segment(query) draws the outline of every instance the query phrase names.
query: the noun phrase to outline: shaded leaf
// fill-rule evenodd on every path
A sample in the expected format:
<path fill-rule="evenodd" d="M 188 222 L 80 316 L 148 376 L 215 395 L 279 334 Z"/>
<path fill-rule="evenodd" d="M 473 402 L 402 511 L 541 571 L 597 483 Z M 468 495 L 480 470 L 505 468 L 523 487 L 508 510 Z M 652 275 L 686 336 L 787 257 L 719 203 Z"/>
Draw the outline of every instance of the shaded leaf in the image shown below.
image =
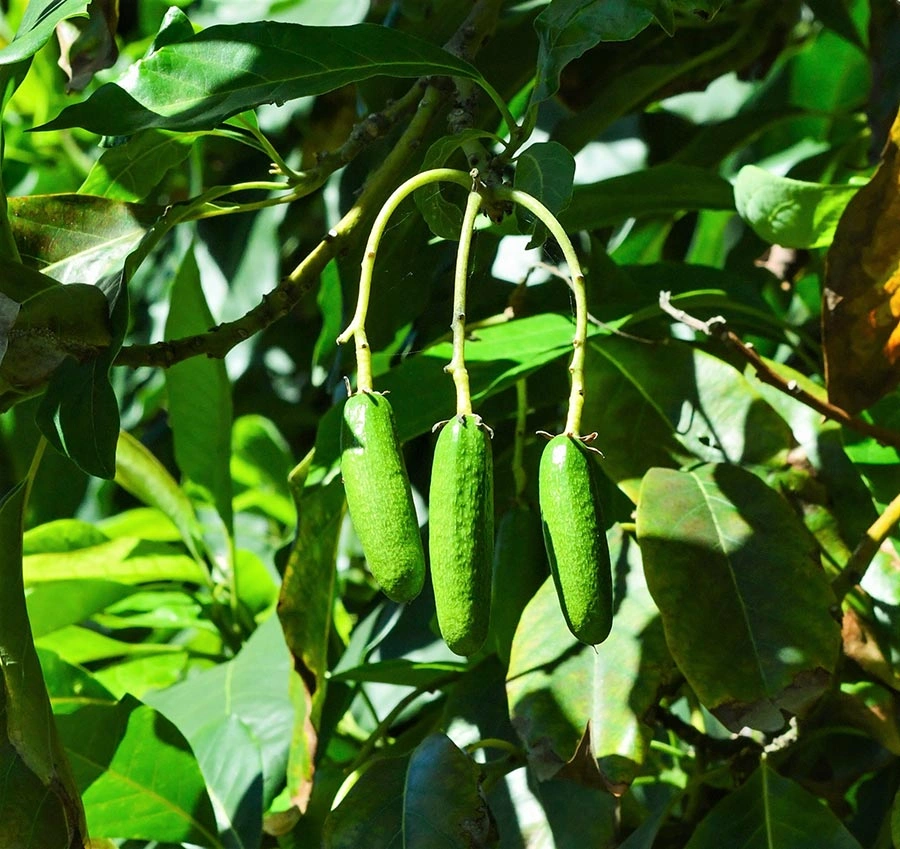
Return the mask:
<path fill-rule="evenodd" d="M 677 664 L 701 700 L 732 731 L 746 726 L 771 731 L 781 729 L 785 720 L 781 710 L 802 715 L 827 688 L 838 657 L 841 631 L 830 613 L 835 599 L 818 561 L 818 546 L 788 503 L 754 475 L 736 466 L 712 465 L 685 472 L 655 468 L 645 475 L 638 502 L 637 527 L 650 590 L 662 615 L 667 643 Z"/>
<path fill-rule="evenodd" d="M 808 5 L 818 19 L 828 28 L 865 52 L 866 48 L 863 38 L 847 7 L 845 0 L 808 0 Z"/>
<path fill-rule="evenodd" d="M 189 741 L 214 792 L 237 803 L 241 800 L 232 796 L 227 786 L 227 775 L 221 775 L 225 783 L 212 781 L 213 766 L 220 763 L 215 741 L 233 733 L 234 756 L 247 764 L 261 759 L 260 783 L 251 790 L 257 801 L 248 800 L 248 804 L 269 804 L 282 786 L 294 713 L 288 690 L 290 660 L 277 618 L 271 617 L 257 629 L 234 659 L 193 675 L 189 680 L 147 696 L 147 701 L 174 722 Z M 231 819 L 237 818 L 239 805 L 224 807 Z M 238 720 L 251 734 L 247 737 L 233 720 Z M 255 773 L 244 777 L 249 788 Z"/>
<path fill-rule="evenodd" d="M 651 167 L 641 171 L 600 181 L 592 184 L 575 186 L 570 204 L 560 215 L 560 220 L 567 230 L 595 229 L 622 222 L 631 217 L 645 217 L 673 214 L 682 211 L 701 209 L 734 210 L 733 190 L 729 183 L 716 174 L 704 169 L 681 164 L 665 164 Z"/>
<path fill-rule="evenodd" d="M 480 771 L 477 765 L 444 734 L 431 734 L 411 754 L 405 781 L 403 803 L 403 845 L 409 847 L 445 847 L 449 849 L 484 849 L 497 845 L 497 837 L 492 815 L 480 788 Z"/>
<path fill-rule="evenodd" d="M 553 141 L 532 144 L 517 156 L 514 188 L 524 191 L 541 201 L 553 214 L 557 215 L 570 203 L 575 173 L 575 161 L 573 156 L 563 145 Z M 546 236 L 546 230 L 528 213 L 523 214 L 519 209 L 520 220 L 525 220 L 528 225 L 525 231 L 533 233 L 534 237 L 528 247 L 536 247 Z"/>
<path fill-rule="evenodd" d="M 186 741 L 171 722 L 150 707 L 128 696 L 113 705 L 88 705 L 74 713 L 57 717 L 60 733 L 72 763 L 77 782 L 82 791 L 90 831 L 93 836 L 178 842 L 186 841 L 220 849 L 214 813 L 197 763 Z"/>
<path fill-rule="evenodd" d="M 536 104 L 554 95 L 559 87 L 559 77 L 565 65 L 602 41 L 623 41 L 631 39 L 647 27 L 654 19 L 654 14 L 644 5 L 622 0 L 554 0 L 537 17 L 534 24 L 539 40 L 538 73 L 531 101 Z"/>
<path fill-rule="evenodd" d="M 79 623 L 133 592 L 133 587 L 106 580 L 81 580 L 67 581 L 63 580 L 32 585 L 25 593 L 33 633 L 36 638 L 67 626 Z"/>
<path fill-rule="evenodd" d="M 88 17 L 62 21 L 55 28 L 60 47 L 59 65 L 69 78 L 67 92 L 83 90 L 91 80 L 95 72 L 113 66 L 118 56 L 118 49 L 115 40 L 115 34 L 118 22 L 118 0 L 92 0 L 88 7 Z"/>
<path fill-rule="evenodd" d="M 529 761 L 541 781 L 559 773 L 582 782 L 622 791 L 633 779 L 648 754 L 652 731 L 643 720 L 672 667 L 659 625 L 657 610 L 646 588 L 638 547 L 616 528 L 608 535 L 616 579 L 616 611 L 610 636 L 597 649 L 583 646 L 569 633 L 561 613 L 552 578 L 547 580 L 525 609 L 513 640 L 507 679 L 507 692 L 512 722 L 528 751 Z"/>
<path fill-rule="evenodd" d="M 176 461 L 185 478 L 193 485 L 198 485 L 208 492 L 227 529 L 231 530 L 233 522 L 231 477 L 230 470 L 232 411 L 231 385 L 223 360 L 199 356 L 177 363 L 166 370 L 169 422 L 173 435 Z M 165 331 L 165 339 L 179 338 L 205 332 L 215 324 L 204 295 L 194 251 L 190 249 L 185 255 L 175 275 L 170 300 L 170 308 Z"/>
<path fill-rule="evenodd" d="M 810 248 L 825 247 L 831 243 L 840 218 L 849 201 L 860 189 L 856 186 L 838 186 L 805 182 L 772 174 L 754 165 L 745 165 L 738 174 L 734 186 L 735 205 L 739 214 L 764 241 L 790 248 Z"/>
<path fill-rule="evenodd" d="M 335 579 L 335 559 L 344 503 L 344 493 L 340 480 L 335 478 L 327 486 L 295 491 L 298 514 L 297 534 L 291 548 L 278 603 L 278 614 L 293 661 L 294 671 L 290 679 L 291 693 L 296 712 L 288 766 L 288 787 L 292 802 L 304 812 L 312 788 L 319 729 L 326 688 L 326 673 L 329 667 L 328 650 Z M 293 484 L 302 488 L 302 478 Z"/>
<path fill-rule="evenodd" d="M 0 744 L 0 835 L 3 845 L 20 846 L 22 835 L 36 834 L 26 845 L 30 849 L 46 846 L 67 849 L 80 847 L 84 832 L 84 814 L 78 792 L 57 732 L 27 614 L 22 573 L 22 534 L 26 487 L 22 482 L 0 500 L 0 596 L 3 600 L 3 614 L 0 618 L 0 715 L 3 719 L 3 734 Z"/>
<path fill-rule="evenodd" d="M 128 135 L 143 129 L 199 130 L 213 128 L 231 116 L 264 103 L 283 103 L 294 98 L 319 94 L 378 75 L 417 77 L 431 74 L 457 76 L 480 81 L 480 75 L 474 67 L 434 45 L 400 31 L 371 24 L 331 27 L 312 27 L 267 21 L 208 27 L 187 40 L 163 46 L 135 65 L 119 84 L 109 83 L 94 92 L 86 102 L 67 107 L 57 118 L 39 129 L 58 129 L 76 126 L 106 135 Z"/>
<path fill-rule="evenodd" d="M 330 676 L 330 681 L 367 681 L 414 687 L 421 689 L 429 689 L 438 682 L 443 681 L 455 673 L 460 675 L 467 669 L 467 664 L 449 661 L 435 662 L 417 662 L 401 658 L 397 658 L 346 669 Z"/>
<path fill-rule="evenodd" d="M 724 846 L 739 845 L 748 849 L 860 849 L 860 845 L 844 827 L 828 807 L 793 781 L 780 776 L 764 761 L 743 786 L 720 801 L 697 827 L 684 849 L 719 849 Z"/>
<path fill-rule="evenodd" d="M 897 282 L 900 277 L 900 252 L 893 224 L 900 212 L 900 120 L 899 115 L 893 125 L 879 166 L 869 183 L 861 188 L 845 209 L 827 257 L 822 292 L 822 319 L 826 381 L 830 401 L 852 413 L 868 407 L 900 383 L 900 330 L 896 317 L 900 310 L 900 293 Z"/>
<path fill-rule="evenodd" d="M 338 806 L 328 815 L 323 828 L 323 849 L 357 849 L 363 845 L 368 849 L 404 849 L 402 822 L 403 816 L 404 787 L 410 758 L 397 758 L 389 757 L 374 761 L 351 788 Z"/>
<path fill-rule="evenodd" d="M 39 648 L 38 653 L 54 715 L 70 713 L 90 704 L 104 704 L 113 705 L 117 699 L 94 676 L 82 668 L 66 662 L 54 652 Z"/>
<path fill-rule="evenodd" d="M 697 461 L 743 463 L 781 463 L 793 440 L 789 427 L 765 400 L 755 386 L 730 365 L 705 352 L 675 341 L 658 348 L 623 338 L 610 336 L 591 340 L 587 360 L 588 387 L 583 414 L 585 429 L 599 432 L 597 444 L 604 456 L 603 469 L 636 504 L 641 478 L 651 466 L 681 467 Z"/>

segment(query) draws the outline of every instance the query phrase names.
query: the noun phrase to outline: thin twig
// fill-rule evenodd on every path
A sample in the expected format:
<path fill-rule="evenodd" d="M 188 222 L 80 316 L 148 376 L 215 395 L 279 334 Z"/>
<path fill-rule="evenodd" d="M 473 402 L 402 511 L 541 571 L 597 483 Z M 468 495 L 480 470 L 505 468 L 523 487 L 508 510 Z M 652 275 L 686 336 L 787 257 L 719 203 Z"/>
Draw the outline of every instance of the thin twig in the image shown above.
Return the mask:
<path fill-rule="evenodd" d="M 705 321 L 696 318 L 673 306 L 668 292 L 661 292 L 659 303 L 662 310 L 680 322 L 705 335 L 714 336 L 730 344 L 755 369 L 757 377 L 764 383 L 777 389 L 827 418 L 873 438 L 881 444 L 900 449 L 900 433 L 872 424 L 852 415 L 845 410 L 804 390 L 796 381 L 784 379 L 773 370 L 752 347 L 743 342 L 735 333 L 727 328 L 724 318 L 717 316 Z"/>

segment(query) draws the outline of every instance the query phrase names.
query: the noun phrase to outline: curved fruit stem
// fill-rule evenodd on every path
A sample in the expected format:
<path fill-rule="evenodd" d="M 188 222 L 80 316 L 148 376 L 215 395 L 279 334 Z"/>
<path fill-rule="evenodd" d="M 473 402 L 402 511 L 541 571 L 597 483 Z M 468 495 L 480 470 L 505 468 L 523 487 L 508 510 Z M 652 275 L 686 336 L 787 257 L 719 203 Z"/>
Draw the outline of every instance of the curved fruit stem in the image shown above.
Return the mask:
<path fill-rule="evenodd" d="M 499 188 L 492 191 L 495 198 L 502 200 L 509 200 L 525 208 L 541 221 L 562 249 L 570 274 L 575 303 L 575 332 L 573 343 L 574 352 L 569 368 L 571 379 L 571 387 L 565 433 L 578 438 L 584 401 L 584 367 L 588 320 L 588 316 L 584 276 L 572 243 L 559 221 L 542 203 L 528 193 L 515 189 Z"/>
<path fill-rule="evenodd" d="M 416 190 L 434 182 L 453 182 L 467 189 L 471 189 L 471 177 L 458 169 L 440 168 L 422 172 L 405 181 L 388 197 L 378 214 L 372 226 L 362 260 L 356 311 L 349 325 L 337 338 L 337 344 L 344 344 L 353 336 L 355 343 L 357 366 L 357 392 L 372 392 L 371 354 L 365 330 L 365 324 L 368 308 L 375 260 L 378 248 L 390 217 L 404 199 Z"/>
<path fill-rule="evenodd" d="M 451 325 L 453 336 L 453 352 L 451 360 L 444 370 L 452 376 L 456 389 L 456 414 L 460 416 L 473 414 L 468 374 L 465 364 L 466 310 L 466 294 L 467 276 L 474 226 L 482 201 L 481 195 L 473 189 L 468 196 L 461 229 L 455 270 L 454 283 L 453 314 Z M 477 172 L 472 171 L 472 179 L 477 181 Z"/>

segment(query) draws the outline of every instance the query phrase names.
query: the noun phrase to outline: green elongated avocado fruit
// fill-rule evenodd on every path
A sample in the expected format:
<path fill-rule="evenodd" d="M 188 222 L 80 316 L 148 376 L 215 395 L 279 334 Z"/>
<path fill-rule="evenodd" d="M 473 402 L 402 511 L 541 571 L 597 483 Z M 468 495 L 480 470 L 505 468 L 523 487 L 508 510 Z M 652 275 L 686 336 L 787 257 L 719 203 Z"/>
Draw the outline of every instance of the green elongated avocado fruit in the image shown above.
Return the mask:
<path fill-rule="evenodd" d="M 474 654 L 484 643 L 488 634 L 490 619 L 491 579 L 494 533 L 493 508 L 493 471 L 490 439 L 479 417 L 473 415 L 455 416 L 441 431 L 435 449 L 430 493 L 429 546 L 432 578 L 438 623 L 442 635 L 450 650 L 462 656 Z"/>
<path fill-rule="evenodd" d="M 512 640 L 523 610 L 549 574 L 540 517 L 537 511 L 525 504 L 516 504 L 505 513 L 498 524 L 494 547 L 490 633 L 493 646 L 503 663 L 508 663 Z"/>
<path fill-rule="evenodd" d="M 367 391 L 348 397 L 343 410 L 341 440 L 341 469 L 350 516 L 372 573 L 388 597 L 397 602 L 408 602 L 419 594 L 424 584 L 425 572 L 424 552 L 408 477 L 396 432 L 392 409 L 385 395 Z"/>
<path fill-rule="evenodd" d="M 612 622 L 612 589 L 611 566 L 594 467 L 586 449 L 580 441 L 564 434 L 550 439 L 542 454 L 539 476 L 539 496 L 545 545 L 560 604 L 569 629 L 581 642 L 594 645 L 601 643 L 610 633 Z"/>

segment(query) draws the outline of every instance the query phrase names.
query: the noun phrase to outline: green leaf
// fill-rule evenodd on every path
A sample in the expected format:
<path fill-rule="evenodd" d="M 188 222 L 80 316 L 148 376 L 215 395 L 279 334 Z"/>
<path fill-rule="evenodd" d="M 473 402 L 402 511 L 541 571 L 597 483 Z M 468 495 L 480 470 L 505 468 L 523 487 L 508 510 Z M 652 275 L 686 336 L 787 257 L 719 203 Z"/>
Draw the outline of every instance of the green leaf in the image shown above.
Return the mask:
<path fill-rule="evenodd" d="M 397 30 L 371 24 L 331 27 L 313 27 L 268 21 L 209 27 L 188 40 L 164 46 L 136 64 L 120 84 L 108 83 L 93 93 L 86 102 L 69 107 L 41 129 L 58 129 L 76 126 L 106 135 L 129 135 L 143 129 L 199 130 L 213 128 L 231 116 L 264 103 L 281 104 L 298 97 L 320 94 L 376 76 L 417 77 L 431 75 L 459 76 L 481 82 L 480 73 L 470 64 L 425 41 Z"/>
<path fill-rule="evenodd" d="M 37 638 L 69 625 L 77 624 L 135 591 L 132 587 L 112 581 L 98 580 L 61 581 L 45 582 L 31 586 L 25 593 L 33 634 Z"/>
<path fill-rule="evenodd" d="M 701 700 L 732 731 L 746 726 L 771 731 L 780 729 L 785 722 L 782 710 L 802 715 L 828 687 L 840 650 L 840 629 L 830 613 L 835 599 L 818 560 L 818 546 L 786 501 L 751 473 L 731 465 L 710 465 L 686 472 L 655 468 L 645 475 L 638 502 L 637 527 L 650 590 L 662 616 L 668 645 L 677 664 Z"/>
<path fill-rule="evenodd" d="M 439 183 L 433 183 L 414 192 L 414 199 L 417 207 L 432 233 L 437 237 L 452 241 L 459 239 L 463 216 L 461 207 L 447 200 L 442 193 Z M 493 134 L 479 129 L 471 128 L 458 133 L 441 137 L 430 146 L 424 158 L 421 171 L 447 166 L 450 159 L 460 150 L 464 151 L 464 146 L 474 143 L 481 145 L 482 141 L 496 138 Z"/>
<path fill-rule="evenodd" d="M 296 511 L 287 481 L 292 465 L 289 447 L 273 422 L 261 416 L 249 415 L 235 419 L 232 435 L 230 470 L 232 479 L 239 488 L 246 487 L 245 491 L 235 497 L 235 510 L 247 510 L 256 507 L 286 525 L 291 526 L 296 523 Z"/>
<path fill-rule="evenodd" d="M 179 547 L 164 543 L 122 537 L 110 541 L 65 552 L 32 554 L 24 558 L 24 576 L 26 585 L 63 580 L 107 580 L 125 584 L 135 584 L 154 581 L 172 581 L 204 585 L 209 581 L 206 572 L 194 559 L 182 553 Z"/>
<path fill-rule="evenodd" d="M 28 4 L 19 27 L 13 40 L 9 45 L 0 51 L 0 65 L 10 65 L 29 59 L 53 36 L 54 29 L 59 22 L 68 18 L 78 16 L 86 16 L 86 11 L 89 4 L 88 0 L 32 0 Z"/>
<path fill-rule="evenodd" d="M 818 19 L 828 28 L 858 48 L 865 53 L 866 45 L 862 36 L 848 9 L 846 0 L 809 0 L 808 5 Z"/>
<path fill-rule="evenodd" d="M 386 757 L 375 761 L 365 770 L 340 803 L 328 816 L 324 824 L 322 844 L 323 849 L 357 849 L 363 845 L 368 849 L 404 849 L 402 829 L 404 790 L 409 758 Z"/>
<path fill-rule="evenodd" d="M 736 369 L 708 353 L 674 341 L 660 349 L 617 336 L 593 339 L 588 348 L 586 393 L 583 419 L 585 430 L 600 433 L 596 445 L 604 452 L 603 469 L 636 504 L 640 480 L 651 466 L 681 467 L 701 461 L 741 463 L 782 463 L 793 442 L 789 426 L 764 400 L 756 388 Z"/>
<path fill-rule="evenodd" d="M 861 849 L 860 844 L 844 827 L 828 806 L 794 782 L 779 775 L 764 761 L 743 786 L 720 801 L 697 827 L 684 849 L 719 849 L 724 846 L 740 846 L 744 849 Z"/>
<path fill-rule="evenodd" d="M 9 198 L 9 210 L 12 229 L 23 260 L 41 269 L 44 274 L 62 283 L 85 283 L 94 285 L 104 277 L 121 269 L 126 258 L 139 244 L 151 226 L 164 213 L 162 208 L 76 194 L 58 194 Z"/>
<path fill-rule="evenodd" d="M 278 604 L 278 614 L 293 661 L 294 674 L 290 676 L 291 695 L 296 713 L 288 765 L 288 789 L 292 802 L 304 812 L 311 792 L 318 744 L 318 731 L 325 699 L 329 641 L 335 588 L 335 559 L 344 503 L 344 492 L 340 480 L 334 479 L 326 486 L 302 491 L 303 480 L 297 481 L 298 528 L 288 559 Z"/>
<path fill-rule="evenodd" d="M 571 153 L 558 142 L 549 141 L 532 144 L 517 157 L 514 187 L 532 195 L 544 204 L 553 214 L 558 215 L 571 201 L 575 172 L 575 160 Z M 533 233 L 534 237 L 528 247 L 535 247 L 542 243 L 546 235 L 545 229 L 532 219 L 525 231 Z M 523 215 L 520 209 L 520 218 L 533 218 L 528 214 Z"/>
<path fill-rule="evenodd" d="M 767 242 L 793 248 L 816 248 L 830 246 L 839 220 L 847 204 L 859 190 L 859 186 L 837 186 L 805 182 L 774 175 L 754 165 L 746 165 L 738 173 L 734 187 L 735 204 L 738 212 L 760 238 Z"/>
<path fill-rule="evenodd" d="M 116 482 L 143 503 L 156 508 L 166 515 L 178 529 L 182 539 L 194 557 L 199 561 L 199 551 L 202 546 L 202 532 L 191 501 L 157 458 L 141 443 L 125 431 L 120 431 L 116 457 Z"/>
<path fill-rule="evenodd" d="M 175 133 L 159 130 L 148 130 L 138 133 L 124 143 L 105 150 L 93 166 L 79 189 L 79 194 L 97 196 L 123 201 L 140 201 L 160 185 L 167 172 L 181 164 L 189 155 L 198 134 Z"/>
<path fill-rule="evenodd" d="M 27 614 L 22 574 L 22 534 L 26 486 L 21 482 L 0 500 L 0 596 L 3 600 L 3 614 L 0 619 L 0 714 L 3 718 L 3 734 L 0 745 L 0 841 L 7 846 L 23 845 L 35 849 L 42 845 L 71 849 L 80 845 L 84 829 L 84 815 L 78 793 L 60 742 Z M 36 833 L 34 842 L 22 843 L 22 836 Z"/>
<path fill-rule="evenodd" d="M 68 714 L 90 704 L 115 704 L 117 698 L 92 675 L 82 668 L 66 662 L 55 652 L 39 648 L 38 653 L 54 714 Z"/>
<path fill-rule="evenodd" d="M 143 642 L 137 643 L 114 639 L 89 628 L 77 626 L 69 626 L 54 631 L 39 638 L 36 643 L 40 649 L 53 651 L 70 664 L 83 664 L 123 657 L 156 655 L 161 654 L 184 655 L 185 651 L 184 647 L 176 644 Z"/>
<path fill-rule="evenodd" d="M 559 87 L 560 73 L 567 64 L 601 42 L 630 40 L 654 21 L 654 15 L 646 6 L 625 0 L 554 0 L 537 17 L 534 24 L 539 40 L 538 71 L 531 102 L 535 104 L 554 96 Z"/>
<path fill-rule="evenodd" d="M 101 544 L 109 540 L 108 536 L 91 523 L 75 519 L 61 519 L 40 525 L 25 532 L 23 540 L 23 553 L 27 555 L 45 553 L 64 552 Z"/>
<path fill-rule="evenodd" d="M 115 705 L 91 705 L 57 719 L 84 801 L 90 833 L 94 837 L 198 843 L 211 849 L 222 849 L 212 808 L 199 767 L 187 743 L 176 727 L 158 712 L 127 695 Z"/>
<path fill-rule="evenodd" d="M 584 768 L 583 756 L 575 757 L 584 736 L 591 757 L 597 760 L 588 766 L 602 781 L 603 786 L 622 792 L 631 782 L 647 759 L 652 731 L 643 718 L 656 701 L 658 690 L 673 670 L 654 603 L 648 592 L 637 546 L 616 527 L 608 535 L 617 584 L 616 612 L 610 637 L 595 649 L 581 647 L 568 631 L 560 611 L 553 580 L 549 578 L 524 610 L 513 641 L 506 687 L 512 721 L 527 749 L 530 761 L 540 779 Z"/>
<path fill-rule="evenodd" d="M 462 674 L 468 666 L 464 663 L 444 662 L 417 662 L 401 658 L 397 658 L 346 669 L 329 677 L 331 681 L 363 681 L 378 682 L 400 686 L 409 686 L 422 689 L 429 689 L 450 677 Z"/>
<path fill-rule="evenodd" d="M 283 784 L 294 711 L 288 690 L 290 660 L 277 618 L 272 617 L 257 629 L 234 659 L 193 675 L 189 680 L 147 696 L 147 701 L 174 722 L 189 741 L 210 784 L 211 790 L 222 798 L 232 798 L 226 783 L 235 778 L 224 773 L 216 783 L 211 779 L 212 766 L 219 763 L 214 741 L 232 732 L 236 758 L 249 763 L 261 760 L 260 780 L 253 791 L 267 806 Z M 238 720 L 250 733 L 248 738 L 233 721 Z M 231 819 L 238 809 L 225 807 Z M 253 776 L 244 776 L 250 786 Z"/>
<path fill-rule="evenodd" d="M 559 218 L 566 230 L 595 229 L 622 222 L 631 217 L 669 216 L 678 212 L 701 209 L 733 210 L 735 206 L 732 188 L 728 182 L 711 171 L 686 165 L 666 164 L 651 167 L 642 171 L 575 187 L 571 202 Z"/>
<path fill-rule="evenodd" d="M 208 492 L 228 531 L 233 525 L 231 477 L 229 462 L 231 450 L 232 404 L 231 386 L 223 359 L 195 357 L 174 365 L 166 370 L 169 421 L 173 434 L 176 460 L 185 478 Z M 186 254 L 175 276 L 165 333 L 166 339 L 178 338 L 206 331 L 215 324 L 201 286 L 200 274 L 192 248 Z"/>
<path fill-rule="evenodd" d="M 403 846 L 412 847 L 442 846 L 448 849 L 486 849 L 498 844 L 493 818 L 481 794 L 479 767 L 444 734 L 431 734 L 422 741 L 412 753 L 406 775 L 403 804 Z"/>

